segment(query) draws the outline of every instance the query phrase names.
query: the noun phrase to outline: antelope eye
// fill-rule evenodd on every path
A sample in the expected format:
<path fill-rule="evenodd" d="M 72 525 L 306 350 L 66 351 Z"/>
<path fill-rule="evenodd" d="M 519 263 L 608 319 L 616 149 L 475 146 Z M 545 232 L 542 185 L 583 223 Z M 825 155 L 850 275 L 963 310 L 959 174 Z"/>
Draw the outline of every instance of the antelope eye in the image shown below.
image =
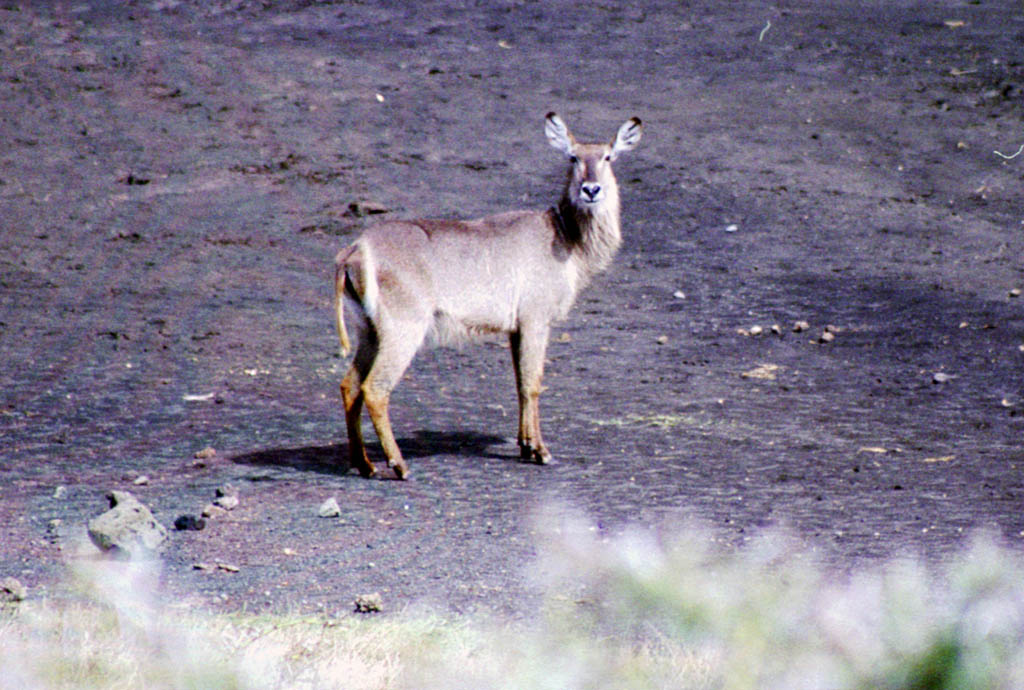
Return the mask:
<path fill-rule="evenodd" d="M 610 154 L 606 154 L 604 157 L 604 161 L 609 162 L 611 161 L 611 156 Z"/>
<path fill-rule="evenodd" d="M 570 161 L 574 164 L 580 163 L 579 162 L 579 157 L 575 155 L 570 155 Z"/>

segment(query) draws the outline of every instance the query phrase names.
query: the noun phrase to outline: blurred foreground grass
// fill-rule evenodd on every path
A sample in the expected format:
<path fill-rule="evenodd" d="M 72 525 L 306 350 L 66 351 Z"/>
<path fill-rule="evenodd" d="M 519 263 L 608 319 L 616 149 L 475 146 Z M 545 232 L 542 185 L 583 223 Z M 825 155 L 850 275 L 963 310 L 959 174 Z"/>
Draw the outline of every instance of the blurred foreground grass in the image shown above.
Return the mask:
<path fill-rule="evenodd" d="M 938 573 L 913 560 L 897 560 L 841 578 L 821 570 L 785 535 L 767 533 L 740 551 L 722 549 L 705 530 L 691 527 L 668 533 L 645 530 L 608 538 L 587 522 L 562 515 L 552 519 L 535 570 L 548 602 L 529 623 L 488 623 L 407 612 L 334 618 L 208 614 L 160 603 L 154 564 L 108 562 L 73 569 L 83 597 L 77 601 L 27 601 L 5 610 L 0 622 L 0 688 L 545 688 L 915 688 L 1024 688 L 1024 572 L 1020 555 L 982 536 Z"/>

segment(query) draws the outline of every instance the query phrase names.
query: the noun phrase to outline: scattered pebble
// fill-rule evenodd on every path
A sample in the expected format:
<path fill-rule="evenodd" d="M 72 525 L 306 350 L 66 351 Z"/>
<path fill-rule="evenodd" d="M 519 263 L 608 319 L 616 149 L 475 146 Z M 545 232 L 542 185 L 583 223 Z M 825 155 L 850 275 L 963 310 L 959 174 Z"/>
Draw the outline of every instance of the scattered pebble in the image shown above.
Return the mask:
<path fill-rule="evenodd" d="M 730 224 L 725 227 L 725 232 L 729 233 L 733 233 L 737 232 L 739 228 L 737 224 Z"/>
<path fill-rule="evenodd" d="M 203 460 L 210 459 L 214 458 L 218 452 L 213 448 L 209 446 L 199 451 L 195 452 L 194 458 Z"/>
<path fill-rule="evenodd" d="M 0 582 L 0 602 L 9 603 L 14 603 L 22 601 L 27 597 L 27 589 L 20 581 L 13 577 L 5 577 Z"/>
<path fill-rule="evenodd" d="M 229 511 L 235 509 L 239 504 L 239 500 L 237 496 L 232 496 L 220 496 L 213 501 L 214 505 Z"/>
<path fill-rule="evenodd" d="M 776 335 L 781 335 L 782 333 L 782 327 L 778 324 L 773 324 L 770 329 L 771 333 L 775 334 Z"/>
<path fill-rule="evenodd" d="M 176 518 L 174 522 L 175 529 L 181 531 L 199 531 L 205 528 L 205 520 L 201 517 L 184 514 Z"/>
<path fill-rule="evenodd" d="M 810 326 L 809 322 L 801 320 L 801 321 L 795 321 L 792 327 L 792 331 L 797 333 L 805 331 L 810 329 Z"/>
<path fill-rule="evenodd" d="M 355 612 L 364 614 L 381 612 L 383 609 L 383 601 L 381 595 L 378 592 L 357 596 L 354 601 L 354 608 Z"/>
<path fill-rule="evenodd" d="M 213 503 L 209 503 L 204 508 L 202 512 L 202 516 L 208 518 L 216 518 L 227 514 L 227 509 Z"/>
<path fill-rule="evenodd" d="M 234 485 L 226 484 L 216 488 L 216 497 L 213 504 L 228 511 L 232 510 L 239 505 L 238 490 Z"/>
<path fill-rule="evenodd" d="M 182 396 L 182 400 L 189 402 L 199 402 L 212 400 L 215 396 L 215 393 L 211 392 L 212 393 L 200 394 L 186 394 Z"/>
<path fill-rule="evenodd" d="M 820 336 L 816 342 L 824 344 L 830 343 L 835 340 L 835 335 L 833 332 L 825 330 Z"/>
<path fill-rule="evenodd" d="M 686 295 L 683 291 L 679 290 L 678 290 L 673 293 L 673 297 L 682 300 L 686 299 Z"/>
<path fill-rule="evenodd" d="M 753 325 L 748 331 L 751 336 L 759 336 L 763 334 L 764 330 L 762 326 L 758 325 Z"/>
<path fill-rule="evenodd" d="M 561 333 L 555 341 L 561 343 L 566 343 L 571 342 L 571 336 L 569 332 L 565 332 Z"/>
<path fill-rule="evenodd" d="M 776 380 L 776 372 L 779 370 L 780 366 L 776 364 L 763 364 L 748 371 L 741 373 L 741 378 L 749 379 Z"/>
<path fill-rule="evenodd" d="M 1014 298 L 1020 297 L 1022 293 L 1022 292 L 1021 288 L 1014 288 L 1009 291 L 1009 297 Z"/>
<path fill-rule="evenodd" d="M 933 374 L 932 379 L 934 383 L 939 384 L 945 383 L 957 377 L 953 375 L 942 372 L 937 372 Z"/>
<path fill-rule="evenodd" d="M 378 215 L 387 213 L 389 209 L 383 205 L 372 201 L 354 201 L 349 204 L 344 215 L 348 217 L 361 218 L 373 215 Z"/>
<path fill-rule="evenodd" d="M 662 345 L 668 343 L 669 339 L 667 335 L 662 335 L 657 338 L 657 343 Z"/>
<path fill-rule="evenodd" d="M 67 497 L 67 487 L 64 485 L 58 485 L 54 490 L 52 497 L 59 500 Z"/>
<path fill-rule="evenodd" d="M 320 506 L 318 510 L 318 514 L 320 517 L 327 518 L 340 517 L 341 513 L 341 509 L 335 498 L 331 497 L 324 501 Z"/>
<path fill-rule="evenodd" d="M 148 485 L 150 481 L 149 477 L 146 475 L 141 475 L 133 480 L 133 484 L 137 486 L 141 486 Z"/>

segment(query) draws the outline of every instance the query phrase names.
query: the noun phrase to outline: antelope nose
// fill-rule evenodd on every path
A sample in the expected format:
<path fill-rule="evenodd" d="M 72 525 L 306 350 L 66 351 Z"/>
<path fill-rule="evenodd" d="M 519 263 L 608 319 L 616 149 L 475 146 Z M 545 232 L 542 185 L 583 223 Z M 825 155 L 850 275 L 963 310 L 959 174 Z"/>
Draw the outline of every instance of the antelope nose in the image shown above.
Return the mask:
<path fill-rule="evenodd" d="M 586 200 L 592 202 L 597 200 L 601 192 L 601 186 L 596 183 L 583 183 L 581 186 L 581 191 Z"/>

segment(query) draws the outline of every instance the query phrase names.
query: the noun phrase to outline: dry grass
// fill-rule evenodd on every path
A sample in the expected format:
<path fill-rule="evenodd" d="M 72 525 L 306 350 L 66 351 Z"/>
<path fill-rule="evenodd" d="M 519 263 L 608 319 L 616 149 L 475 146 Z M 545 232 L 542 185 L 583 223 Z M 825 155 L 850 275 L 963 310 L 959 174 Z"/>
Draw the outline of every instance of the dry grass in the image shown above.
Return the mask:
<path fill-rule="evenodd" d="M 740 553 L 724 551 L 700 529 L 681 529 L 670 533 L 638 532 L 609 540 L 584 521 L 563 516 L 543 518 L 560 526 L 541 547 L 547 606 L 531 624 L 485 624 L 421 614 L 328 618 L 319 617 L 216 615 L 159 605 L 156 572 L 144 563 L 100 563 L 73 571 L 81 596 L 77 601 L 30 601 L 6 610 L 0 621 L 0 688 L 344 688 L 354 690 L 460 688 L 613 689 L 688 688 L 1024 688 L 1024 573 L 1019 556 L 983 538 L 941 574 L 931 573 L 914 561 L 897 561 L 838 582 L 829 578 L 784 537 L 768 535 Z"/>

